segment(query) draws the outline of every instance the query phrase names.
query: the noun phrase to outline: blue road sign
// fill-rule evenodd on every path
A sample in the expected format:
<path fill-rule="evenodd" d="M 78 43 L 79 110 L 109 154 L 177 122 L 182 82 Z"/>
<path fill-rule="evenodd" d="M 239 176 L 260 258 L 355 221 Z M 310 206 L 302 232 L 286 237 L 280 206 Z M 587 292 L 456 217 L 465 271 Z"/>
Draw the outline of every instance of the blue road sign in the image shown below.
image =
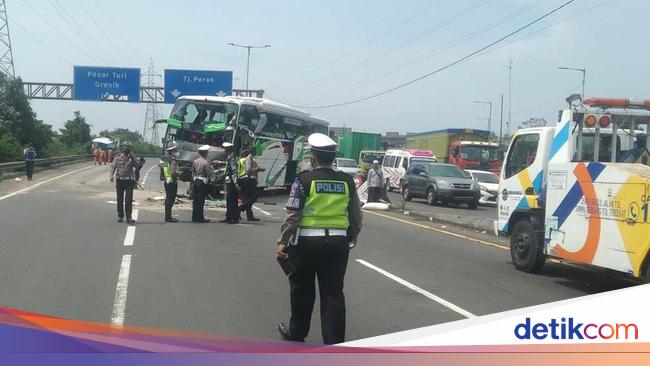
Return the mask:
<path fill-rule="evenodd" d="M 179 70 L 169 69 L 164 71 L 165 91 L 165 103 L 174 103 L 178 97 L 185 95 L 207 95 L 211 96 L 220 95 L 232 95 L 232 71 L 214 71 L 192 70 Z"/>
<path fill-rule="evenodd" d="M 75 100 L 94 101 L 112 101 L 139 102 L 140 96 L 140 69 L 133 68 L 98 67 L 74 66 L 74 80 L 73 95 Z"/>

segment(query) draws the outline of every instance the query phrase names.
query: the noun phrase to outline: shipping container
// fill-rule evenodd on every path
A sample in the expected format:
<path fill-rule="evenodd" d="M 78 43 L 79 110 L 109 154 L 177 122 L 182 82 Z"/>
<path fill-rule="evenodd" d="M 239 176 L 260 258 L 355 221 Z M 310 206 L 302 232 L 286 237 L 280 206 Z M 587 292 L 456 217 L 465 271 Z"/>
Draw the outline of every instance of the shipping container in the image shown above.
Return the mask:
<path fill-rule="evenodd" d="M 339 137 L 339 154 L 343 157 L 357 160 L 361 150 L 379 150 L 381 146 L 381 134 L 358 132 L 349 132 Z"/>

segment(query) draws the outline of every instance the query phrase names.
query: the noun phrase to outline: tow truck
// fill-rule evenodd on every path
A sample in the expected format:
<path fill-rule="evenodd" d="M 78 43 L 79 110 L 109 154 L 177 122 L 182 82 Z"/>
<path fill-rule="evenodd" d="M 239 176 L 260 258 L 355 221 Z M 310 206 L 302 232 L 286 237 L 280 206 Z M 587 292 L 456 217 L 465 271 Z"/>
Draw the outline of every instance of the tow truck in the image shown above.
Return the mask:
<path fill-rule="evenodd" d="M 557 124 L 552 127 L 527 128 L 517 131 L 511 140 L 501 171 L 495 230 L 496 234 L 509 236 L 511 257 L 516 269 L 531 273 L 539 272 L 548 257 L 611 269 L 646 279 L 650 278 L 650 221 L 648 205 L 650 198 L 650 156 L 647 135 L 650 123 L 650 100 L 636 101 L 628 99 L 594 98 L 580 100 L 579 94 L 567 98 L 570 107 L 560 112 Z"/>

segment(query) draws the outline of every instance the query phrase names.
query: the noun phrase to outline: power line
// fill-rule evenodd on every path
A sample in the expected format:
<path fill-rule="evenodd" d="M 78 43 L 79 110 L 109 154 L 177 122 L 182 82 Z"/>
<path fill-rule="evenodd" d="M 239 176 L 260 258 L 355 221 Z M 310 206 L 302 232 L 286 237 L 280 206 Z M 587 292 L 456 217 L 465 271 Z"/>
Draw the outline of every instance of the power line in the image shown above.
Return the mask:
<path fill-rule="evenodd" d="M 57 57 L 61 60 L 69 65 L 73 65 L 71 62 L 48 46 L 46 43 L 41 40 L 36 36 L 30 32 L 12 17 L 11 22 L 17 26 L 25 33 L 40 44 L 46 49 L 50 51 L 53 55 Z"/>
<path fill-rule="evenodd" d="M 113 42 L 112 38 L 108 36 L 108 35 L 104 30 L 102 26 L 98 23 L 92 14 L 88 11 L 87 7 L 83 4 L 82 0 L 78 0 L 78 2 L 91 21 L 108 41 L 111 45 L 120 55 L 125 61 L 129 59 L 129 56 L 124 54 L 117 44 Z M 131 63 L 134 65 L 137 63 Z"/>
<path fill-rule="evenodd" d="M 409 22 L 425 13 L 442 1 L 438 0 L 413 14 L 380 34 L 368 40 L 356 47 L 335 57 L 315 68 L 309 70 L 292 79 L 287 83 L 280 84 L 280 88 L 286 85 L 290 84 L 294 81 L 299 79 L 306 75 L 313 73 L 338 62 L 348 56 L 384 37 L 401 27 L 409 23 Z"/>
<path fill-rule="evenodd" d="M 348 67 L 331 74 L 323 78 L 316 80 L 322 80 L 318 84 L 300 89 L 294 91 L 298 93 L 305 90 L 313 90 L 321 86 L 326 85 L 333 81 L 341 78 L 367 66 L 376 63 L 427 36 L 441 29 L 468 14 L 492 0 L 482 0 L 466 8 L 452 16 L 447 18 L 441 22 L 434 25 L 406 40 L 386 50 L 382 53 L 375 57 L 365 59 Z M 541 0 L 545 2 L 550 0 Z"/>
<path fill-rule="evenodd" d="M 118 35 L 124 42 L 132 53 L 139 59 L 144 62 L 145 60 L 136 48 L 132 47 L 132 46 L 128 40 L 123 34 L 118 26 L 111 20 L 111 16 L 106 10 L 103 5 L 99 0 L 95 0 L 99 7 L 99 8 L 105 16 L 108 22 L 115 30 Z"/>
<path fill-rule="evenodd" d="M 378 97 L 400 89 L 417 82 L 432 76 L 440 72 L 450 68 L 470 58 L 495 45 L 530 27 L 576 1 L 574 0 L 570 0 L 530 22 L 514 31 L 504 36 L 475 51 L 431 72 L 383 91 L 372 94 L 368 96 L 345 102 L 321 106 L 294 106 L 294 107 L 307 109 L 320 108 L 331 108 L 353 104 L 357 103 Z"/>
<path fill-rule="evenodd" d="M 82 36 L 81 32 L 72 24 L 68 18 L 57 6 L 52 0 L 47 0 L 54 9 L 67 24 L 76 34 L 88 47 L 91 50 L 97 55 L 99 59 L 103 61 L 104 63 L 109 64 L 106 58 L 99 52 L 93 46 L 86 38 Z"/>
<path fill-rule="evenodd" d="M 549 1 L 550 0 L 541 0 L 536 3 L 527 5 L 495 21 L 469 33 L 443 46 L 419 56 L 410 59 L 403 63 L 361 80 L 350 87 L 346 88 L 346 93 L 363 87 L 385 78 L 393 75 L 397 72 L 410 68 L 439 54 L 446 50 L 450 49 L 489 31 Z M 325 96 L 316 99 L 312 99 L 309 103 L 317 103 L 331 98 L 335 96 L 340 96 L 340 92 L 336 93 L 331 93 Z"/>
<path fill-rule="evenodd" d="M 87 57 L 94 61 L 98 61 L 95 57 L 86 52 L 82 47 L 80 47 L 74 42 L 64 33 L 62 32 L 45 17 L 39 12 L 27 1 L 22 2 L 27 6 L 38 16 L 51 28 L 68 42 Z"/>

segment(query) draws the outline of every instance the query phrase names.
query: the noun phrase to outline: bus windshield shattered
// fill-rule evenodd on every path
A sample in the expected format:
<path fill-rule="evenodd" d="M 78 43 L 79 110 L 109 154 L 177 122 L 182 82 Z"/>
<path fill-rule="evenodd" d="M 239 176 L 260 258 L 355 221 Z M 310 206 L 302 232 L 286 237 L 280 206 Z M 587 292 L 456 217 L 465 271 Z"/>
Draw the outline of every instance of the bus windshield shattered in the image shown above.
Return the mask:
<path fill-rule="evenodd" d="M 238 108 L 237 104 L 231 103 L 185 100 L 179 100 L 175 105 L 167 122 L 168 126 L 164 141 L 176 141 L 180 161 L 190 161 L 194 159 L 199 146 L 207 144 L 216 147 L 221 147 L 222 143 L 231 141 L 234 129 L 229 127 L 233 127 Z M 216 148 L 208 154 L 210 159 L 224 159 L 221 149 Z"/>

